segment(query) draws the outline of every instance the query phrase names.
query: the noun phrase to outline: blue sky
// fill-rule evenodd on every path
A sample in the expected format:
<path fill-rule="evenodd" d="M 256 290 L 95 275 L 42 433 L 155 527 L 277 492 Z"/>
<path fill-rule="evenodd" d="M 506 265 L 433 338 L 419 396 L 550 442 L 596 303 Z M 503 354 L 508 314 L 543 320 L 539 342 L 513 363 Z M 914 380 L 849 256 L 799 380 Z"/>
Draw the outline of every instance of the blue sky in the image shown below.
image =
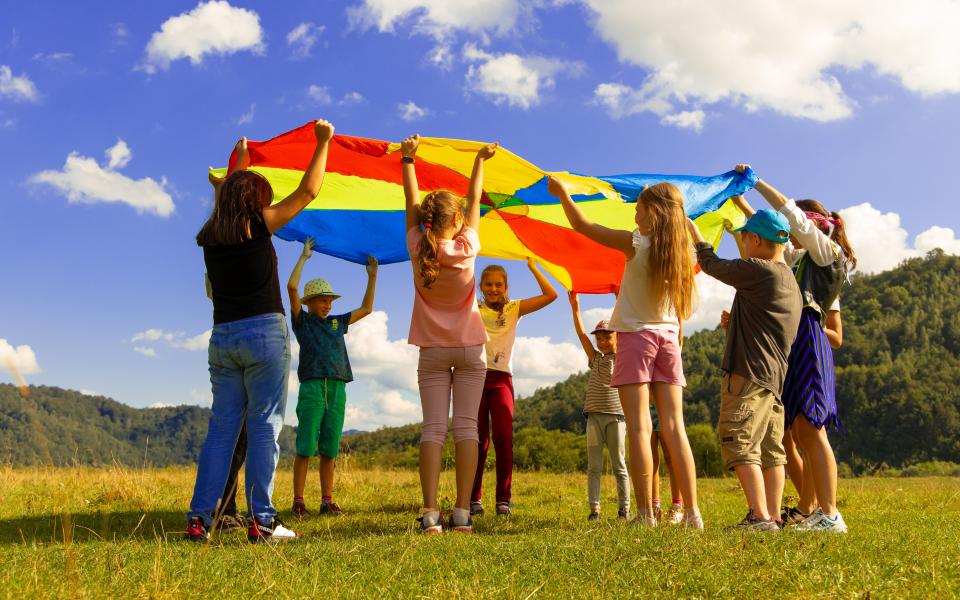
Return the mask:
<path fill-rule="evenodd" d="M 211 307 L 203 293 L 203 261 L 192 239 L 212 207 L 205 167 L 223 165 L 237 136 L 263 140 L 317 117 L 332 120 L 340 133 L 397 140 L 411 133 L 496 141 L 547 169 L 595 173 L 648 172 L 716 174 L 744 161 L 788 195 L 819 198 L 829 207 L 844 210 L 865 271 L 879 271 L 937 245 L 958 254 L 956 190 L 945 183 L 955 169 L 960 128 L 959 8 L 948 0 L 928 0 L 902 14 L 902 2 L 850 0 L 802 10 L 788 2 L 705 3 L 686 1 L 651 7 L 624 0 L 542 1 L 351 0 L 346 2 L 253 3 L 230 0 L 207 3 L 3 3 L 0 33 L 0 196 L 5 217 L 0 222 L 4 293 L 0 295 L 0 354 L 17 364 L 28 382 L 98 392 L 135 406 L 210 402 L 203 338 L 211 323 Z M 375 313 L 350 337 L 357 379 L 348 389 L 351 408 L 347 425 L 365 428 L 418 420 L 413 349 L 404 345 L 412 297 L 408 263 L 381 268 Z M 514 368 L 520 391 L 528 392 L 581 368 L 565 299 L 522 321 Z M 307 265 L 304 278 L 327 277 L 343 295 L 335 310 L 360 305 L 364 268 L 317 255 Z M 731 291 L 702 281 L 703 307 L 690 329 L 713 324 Z M 520 263 L 508 265 L 514 298 L 536 293 L 530 274 Z M 300 248 L 276 239 L 281 281 L 286 281 Z M 607 297 L 583 299 L 591 320 L 613 303 Z"/>

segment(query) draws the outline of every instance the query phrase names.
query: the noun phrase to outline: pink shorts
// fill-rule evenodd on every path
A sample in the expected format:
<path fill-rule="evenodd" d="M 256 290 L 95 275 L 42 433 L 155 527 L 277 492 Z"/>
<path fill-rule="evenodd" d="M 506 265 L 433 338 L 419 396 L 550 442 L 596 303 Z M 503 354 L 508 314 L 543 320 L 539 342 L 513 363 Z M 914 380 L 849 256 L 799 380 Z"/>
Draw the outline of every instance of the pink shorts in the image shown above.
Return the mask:
<path fill-rule="evenodd" d="M 611 381 L 613 387 L 625 385 L 659 382 L 685 387 L 686 383 L 683 370 L 678 333 L 674 331 L 647 329 L 635 332 L 617 332 L 616 360 Z"/>

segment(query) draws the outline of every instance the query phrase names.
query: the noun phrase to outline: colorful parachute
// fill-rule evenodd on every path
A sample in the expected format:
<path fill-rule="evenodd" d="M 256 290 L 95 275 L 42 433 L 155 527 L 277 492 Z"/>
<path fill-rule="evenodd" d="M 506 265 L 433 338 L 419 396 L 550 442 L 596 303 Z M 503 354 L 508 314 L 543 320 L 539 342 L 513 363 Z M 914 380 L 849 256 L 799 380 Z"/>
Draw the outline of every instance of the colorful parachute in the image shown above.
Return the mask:
<path fill-rule="evenodd" d="M 485 166 L 480 233 L 483 256 L 510 259 L 534 258 L 567 289 L 585 293 L 606 293 L 618 289 L 625 259 L 621 253 L 596 244 L 570 228 L 559 201 L 547 192 L 547 175 L 554 175 L 564 181 L 574 200 L 591 220 L 611 228 L 634 229 L 635 198 L 643 186 L 669 180 L 684 192 L 687 214 L 695 218 L 703 234 L 715 246 L 719 244 L 725 220 L 739 224 L 743 216 L 727 199 L 752 187 L 756 180 L 752 172 L 741 175 L 733 171 L 710 177 L 632 174 L 594 177 L 563 172 L 547 172 L 501 147 Z M 370 253 L 382 264 L 409 260 L 405 244 L 405 222 L 399 144 L 337 134 L 331 142 L 323 188 L 316 199 L 276 235 L 284 240 L 301 241 L 313 236 L 316 251 L 362 264 Z M 311 123 L 264 142 L 248 142 L 252 170 L 265 176 L 273 188 L 275 201 L 295 190 L 317 144 Z M 441 188 L 465 195 L 479 142 L 437 138 L 421 138 L 416 167 L 421 195 Z"/>

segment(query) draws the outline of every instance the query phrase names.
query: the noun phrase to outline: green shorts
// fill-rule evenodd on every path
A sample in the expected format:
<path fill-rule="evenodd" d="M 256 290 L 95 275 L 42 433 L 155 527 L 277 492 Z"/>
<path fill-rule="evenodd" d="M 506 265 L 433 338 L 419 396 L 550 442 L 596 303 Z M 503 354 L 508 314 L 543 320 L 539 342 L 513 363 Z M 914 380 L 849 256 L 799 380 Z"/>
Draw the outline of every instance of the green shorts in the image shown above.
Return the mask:
<path fill-rule="evenodd" d="M 296 453 L 301 456 L 311 456 L 320 455 L 332 458 L 338 457 L 341 436 L 345 417 L 345 382 L 333 379 L 311 379 L 300 383 L 296 412 L 298 420 L 298 426 L 296 442 Z"/>

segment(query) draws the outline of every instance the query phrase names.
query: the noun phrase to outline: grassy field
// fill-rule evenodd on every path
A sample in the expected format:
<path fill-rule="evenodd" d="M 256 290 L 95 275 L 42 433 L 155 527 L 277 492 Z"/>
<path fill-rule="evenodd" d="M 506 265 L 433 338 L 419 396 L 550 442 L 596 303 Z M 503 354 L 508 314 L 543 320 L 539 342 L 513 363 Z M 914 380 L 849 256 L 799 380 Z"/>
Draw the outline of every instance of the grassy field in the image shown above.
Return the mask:
<path fill-rule="evenodd" d="M 278 473 L 275 498 L 284 518 L 304 535 L 301 541 L 281 546 L 251 546 L 241 532 L 228 532 L 204 546 L 182 541 L 184 515 L 192 489 L 194 469 L 0 469 L 0 593 L 5 597 L 298 597 L 303 598 L 404 597 L 661 597 L 957 597 L 960 590 L 960 480 L 943 478 L 867 478 L 840 481 L 840 504 L 851 533 L 844 536 L 790 533 L 767 535 L 723 531 L 744 515 L 743 499 L 733 479 L 700 481 L 701 506 L 708 529 L 703 534 L 675 528 L 639 529 L 615 520 L 614 481 L 604 480 L 604 519 L 586 522 L 585 474 L 517 473 L 514 480 L 515 516 L 505 519 L 489 515 L 475 520 L 475 535 L 419 536 L 413 527 L 420 496 L 416 472 L 353 470 L 347 464 L 339 473 L 337 499 L 349 514 L 339 518 L 315 516 L 299 523 L 289 515 L 291 472 Z M 445 472 L 441 489 L 447 508 L 451 503 L 452 475 Z M 316 490 L 317 478 L 312 472 L 308 490 Z"/>

